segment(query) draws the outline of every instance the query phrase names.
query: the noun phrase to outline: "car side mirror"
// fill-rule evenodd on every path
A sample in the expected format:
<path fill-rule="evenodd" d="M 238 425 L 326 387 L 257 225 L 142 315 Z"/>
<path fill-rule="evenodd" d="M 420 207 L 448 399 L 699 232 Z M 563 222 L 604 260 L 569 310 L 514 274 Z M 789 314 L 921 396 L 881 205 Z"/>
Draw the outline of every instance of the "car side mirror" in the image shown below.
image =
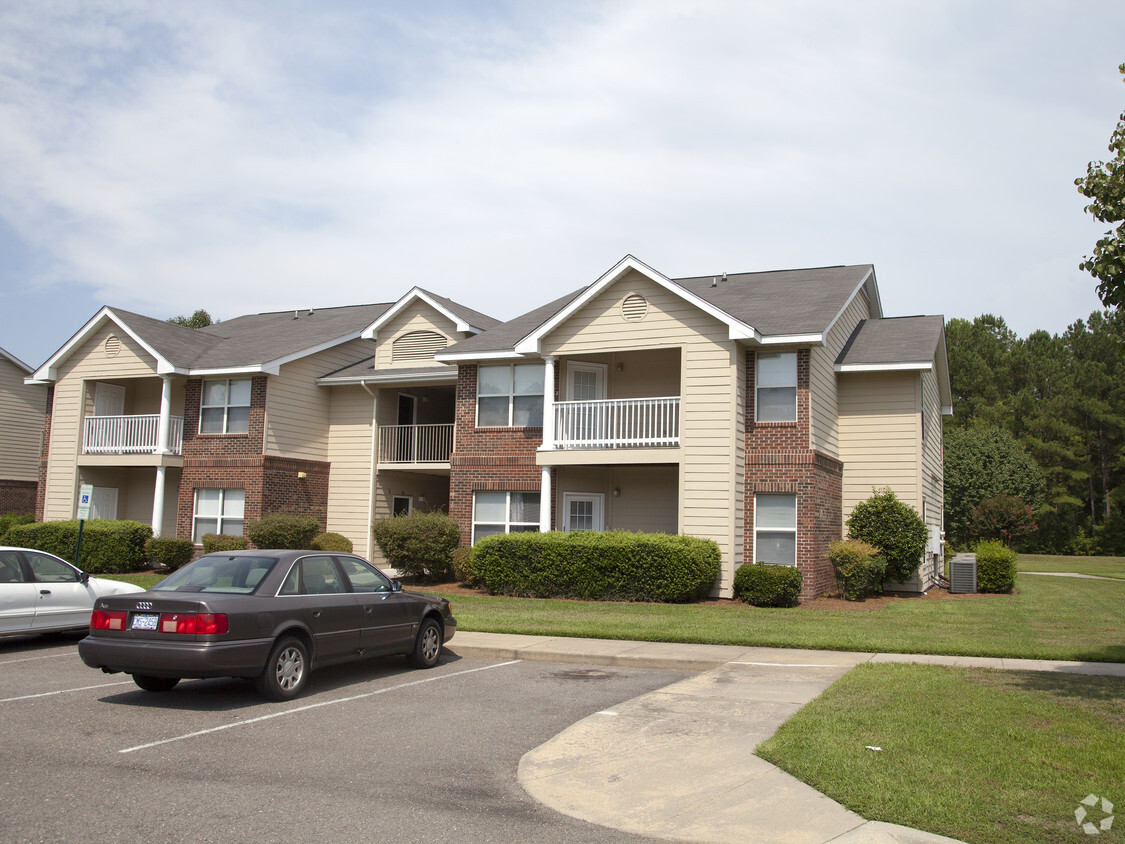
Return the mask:
<path fill-rule="evenodd" d="M 393 592 L 401 592 L 403 587 L 400 581 L 396 579 L 391 582 Z"/>
<path fill-rule="evenodd" d="M 83 571 L 78 571 L 78 581 L 83 584 L 87 584 L 90 578 L 90 573 Z"/>

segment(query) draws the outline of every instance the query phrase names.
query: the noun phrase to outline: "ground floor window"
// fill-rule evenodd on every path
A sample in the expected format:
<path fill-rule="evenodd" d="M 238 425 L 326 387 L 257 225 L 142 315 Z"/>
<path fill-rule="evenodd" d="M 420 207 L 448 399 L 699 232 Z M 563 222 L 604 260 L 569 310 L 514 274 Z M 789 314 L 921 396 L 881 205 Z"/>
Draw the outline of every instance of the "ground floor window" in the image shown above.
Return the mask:
<path fill-rule="evenodd" d="M 200 488 L 195 491 L 195 499 L 193 519 L 193 542 L 200 545 L 205 534 L 223 534 L 241 536 L 243 532 L 245 493 L 241 488 L 220 489 L 216 488 Z"/>
<path fill-rule="evenodd" d="M 392 497 L 392 516 L 408 515 L 412 512 L 413 506 L 413 498 L 410 496 L 399 496 L 397 495 Z"/>
<path fill-rule="evenodd" d="M 796 565 L 797 498 L 795 494 L 770 494 L 756 494 L 755 499 L 755 542 L 754 561 L 772 564 Z"/>
<path fill-rule="evenodd" d="M 517 532 L 535 532 L 539 530 L 540 512 L 540 492 L 479 491 L 474 493 L 473 522 L 473 542 L 490 535 Z"/>

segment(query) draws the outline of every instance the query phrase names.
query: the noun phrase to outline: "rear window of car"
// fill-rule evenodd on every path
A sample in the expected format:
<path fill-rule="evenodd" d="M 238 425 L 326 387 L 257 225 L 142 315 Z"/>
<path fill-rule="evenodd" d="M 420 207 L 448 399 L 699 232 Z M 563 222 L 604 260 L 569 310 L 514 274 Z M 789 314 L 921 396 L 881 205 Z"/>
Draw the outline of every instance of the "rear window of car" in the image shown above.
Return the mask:
<path fill-rule="evenodd" d="M 224 556 L 204 556 L 175 572 L 151 590 L 175 592 L 253 594 L 278 561 L 272 557 Z"/>

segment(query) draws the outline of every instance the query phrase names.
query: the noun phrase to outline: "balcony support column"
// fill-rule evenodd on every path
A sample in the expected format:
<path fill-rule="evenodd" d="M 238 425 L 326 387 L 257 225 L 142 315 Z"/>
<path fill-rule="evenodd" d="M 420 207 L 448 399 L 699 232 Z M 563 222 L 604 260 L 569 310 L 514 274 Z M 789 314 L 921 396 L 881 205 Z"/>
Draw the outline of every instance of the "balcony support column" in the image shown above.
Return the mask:
<path fill-rule="evenodd" d="M 172 453 L 169 445 L 171 421 L 172 379 L 171 375 L 161 375 L 162 387 L 160 411 L 157 436 L 156 454 L 168 454 Z"/>
<path fill-rule="evenodd" d="M 545 364 L 544 375 L 544 385 L 543 418 L 542 422 L 543 440 L 540 450 L 553 450 L 555 446 L 555 413 L 554 406 L 555 384 L 555 357 L 548 356 L 543 359 Z"/>
<path fill-rule="evenodd" d="M 551 508 L 552 498 L 551 471 L 550 467 L 544 466 L 541 473 L 540 527 L 540 532 L 547 532 L 551 530 Z"/>
<path fill-rule="evenodd" d="M 153 536 L 157 537 L 161 536 L 162 528 L 164 517 L 165 481 L 165 467 L 161 465 L 156 467 L 156 477 L 153 498 L 152 525 Z"/>

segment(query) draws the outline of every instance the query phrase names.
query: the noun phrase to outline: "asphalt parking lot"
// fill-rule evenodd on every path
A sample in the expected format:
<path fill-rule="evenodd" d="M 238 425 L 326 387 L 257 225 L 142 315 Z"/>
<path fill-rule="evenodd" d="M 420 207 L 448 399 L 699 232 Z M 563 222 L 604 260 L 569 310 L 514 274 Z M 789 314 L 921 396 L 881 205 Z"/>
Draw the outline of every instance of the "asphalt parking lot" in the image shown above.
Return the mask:
<path fill-rule="evenodd" d="M 6 841 L 104 840 L 109 841 L 462 841 L 509 842 L 634 841 L 643 839 L 561 815 L 533 801 L 515 781 L 521 756 L 587 715 L 685 678 L 685 672 L 461 657 L 447 653 L 432 671 L 413 671 L 398 657 L 315 671 L 305 696 L 288 703 L 263 703 L 249 683 L 232 680 L 185 681 L 166 695 L 141 692 L 126 675 L 106 675 L 83 666 L 75 650 L 79 635 L 59 638 L 0 637 L 0 836 Z"/>

